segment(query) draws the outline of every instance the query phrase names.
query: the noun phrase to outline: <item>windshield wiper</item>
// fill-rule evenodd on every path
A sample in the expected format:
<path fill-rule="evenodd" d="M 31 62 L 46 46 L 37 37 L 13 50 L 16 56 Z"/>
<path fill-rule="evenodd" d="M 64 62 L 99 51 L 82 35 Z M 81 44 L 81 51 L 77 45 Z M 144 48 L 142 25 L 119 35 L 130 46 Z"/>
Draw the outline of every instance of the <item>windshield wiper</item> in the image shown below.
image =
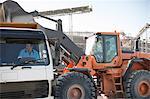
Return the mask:
<path fill-rule="evenodd" d="M 11 71 L 12 70 L 20 65 L 15 64 L 11 67 Z"/>

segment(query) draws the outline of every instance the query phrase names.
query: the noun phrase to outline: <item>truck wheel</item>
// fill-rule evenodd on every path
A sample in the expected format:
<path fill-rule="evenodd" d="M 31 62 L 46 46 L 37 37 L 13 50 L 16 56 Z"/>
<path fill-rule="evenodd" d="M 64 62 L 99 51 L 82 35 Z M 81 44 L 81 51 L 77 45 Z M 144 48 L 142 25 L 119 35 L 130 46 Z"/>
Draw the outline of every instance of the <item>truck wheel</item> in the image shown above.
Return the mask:
<path fill-rule="evenodd" d="M 126 85 L 125 83 L 126 87 L 125 85 L 126 89 L 126 98 L 139 99 L 150 99 L 150 71 L 144 70 L 136 70 L 138 71 L 133 71 L 129 77 L 126 77 L 129 79 L 126 79 Z"/>
<path fill-rule="evenodd" d="M 59 77 L 58 78 L 56 82 L 55 93 L 55 99 L 96 99 L 96 91 L 94 85 L 94 84 L 90 78 L 89 78 L 85 75 L 81 73 L 77 72 L 71 72 L 67 73 L 63 75 L 62 75 Z"/>

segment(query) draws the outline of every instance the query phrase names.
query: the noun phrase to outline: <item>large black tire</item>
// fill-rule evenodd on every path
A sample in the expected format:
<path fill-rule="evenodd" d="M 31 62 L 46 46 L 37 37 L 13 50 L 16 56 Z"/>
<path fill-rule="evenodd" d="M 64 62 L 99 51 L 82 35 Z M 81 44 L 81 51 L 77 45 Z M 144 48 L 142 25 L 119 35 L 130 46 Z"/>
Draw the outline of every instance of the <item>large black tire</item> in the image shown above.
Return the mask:
<path fill-rule="evenodd" d="M 129 75 L 128 76 L 126 79 L 125 88 L 125 92 L 126 90 L 125 94 L 126 98 L 131 99 L 150 99 L 150 71 L 144 70 L 136 70 L 138 71 L 134 71 Z"/>
<path fill-rule="evenodd" d="M 56 82 L 55 93 L 55 99 L 96 99 L 96 90 L 94 86 L 94 84 L 91 79 L 87 76 L 81 73 L 77 72 L 70 72 L 68 73 L 67 73 L 63 75 L 62 75 L 59 77 L 58 78 Z"/>

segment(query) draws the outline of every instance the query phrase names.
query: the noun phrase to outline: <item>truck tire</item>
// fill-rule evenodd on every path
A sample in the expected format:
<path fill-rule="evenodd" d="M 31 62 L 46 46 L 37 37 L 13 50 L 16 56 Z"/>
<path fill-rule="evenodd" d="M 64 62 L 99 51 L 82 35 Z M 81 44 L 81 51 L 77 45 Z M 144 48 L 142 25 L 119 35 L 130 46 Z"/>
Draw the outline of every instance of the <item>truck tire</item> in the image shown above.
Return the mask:
<path fill-rule="evenodd" d="M 62 75 L 59 77 L 58 78 L 56 82 L 55 93 L 55 99 L 96 99 L 96 90 L 94 86 L 94 84 L 90 78 L 87 78 L 89 77 L 81 73 L 77 72 L 70 72 L 68 73 L 67 73 L 63 75 Z"/>
<path fill-rule="evenodd" d="M 136 70 L 138 71 L 134 71 L 127 77 L 125 87 L 125 95 L 127 99 L 150 99 L 150 71 L 144 70 Z"/>

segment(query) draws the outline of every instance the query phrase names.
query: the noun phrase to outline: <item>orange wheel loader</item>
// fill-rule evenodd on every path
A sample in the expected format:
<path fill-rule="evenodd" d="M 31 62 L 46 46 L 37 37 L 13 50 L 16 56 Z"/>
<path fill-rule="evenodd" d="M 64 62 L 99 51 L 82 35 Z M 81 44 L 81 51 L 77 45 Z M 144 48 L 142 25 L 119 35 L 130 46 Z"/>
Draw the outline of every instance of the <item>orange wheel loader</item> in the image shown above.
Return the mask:
<path fill-rule="evenodd" d="M 138 39 L 136 42 L 135 51 L 131 51 L 123 50 L 122 51 L 120 38 L 119 35 L 121 34 L 114 32 L 100 32 L 91 36 L 86 39 L 86 47 L 85 56 L 84 54 L 76 65 L 72 65 L 72 68 L 70 65 L 64 69 L 64 73 L 72 72 L 86 75 L 94 82 L 96 90 L 96 94 L 98 95 L 103 93 L 110 98 L 114 97 L 115 98 L 120 98 L 141 99 L 150 99 L 150 53 L 145 53 L 139 52 L 138 43 Z M 72 90 L 76 90 L 76 92 L 81 94 L 82 92 L 82 87 L 78 86 L 71 86 Z M 87 84 L 88 86 L 88 81 Z"/>

